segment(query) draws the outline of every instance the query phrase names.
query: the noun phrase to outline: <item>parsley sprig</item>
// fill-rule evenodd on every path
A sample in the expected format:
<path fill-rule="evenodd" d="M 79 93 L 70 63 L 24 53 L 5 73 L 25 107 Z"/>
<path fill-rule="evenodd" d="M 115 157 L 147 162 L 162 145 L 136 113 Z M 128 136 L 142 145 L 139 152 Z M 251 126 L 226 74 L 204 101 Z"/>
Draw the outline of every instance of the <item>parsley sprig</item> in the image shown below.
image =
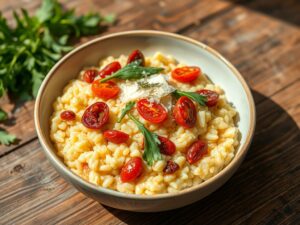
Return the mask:
<path fill-rule="evenodd" d="M 16 26 L 10 27 L 0 11 L 0 99 L 7 91 L 9 95 L 22 100 L 27 100 L 36 97 L 39 88 L 44 78 L 53 65 L 67 52 L 73 48 L 69 45 L 71 39 L 98 33 L 114 21 L 114 16 L 110 15 L 104 17 L 97 13 L 91 13 L 80 16 L 76 16 L 73 10 L 64 10 L 61 4 L 56 0 L 43 0 L 41 6 L 34 16 L 30 16 L 26 10 L 22 9 L 18 12 L 13 12 Z M 10 144 L 13 138 L 4 131 L 0 131 L 0 144 Z M 0 112 L 0 119 L 5 115 Z"/>
<path fill-rule="evenodd" d="M 176 90 L 175 92 L 174 90 L 174 94 L 177 96 L 185 96 L 196 102 L 201 106 L 206 106 L 207 97 L 196 92 L 188 92 Z"/>
<path fill-rule="evenodd" d="M 9 145 L 16 141 L 16 136 L 10 134 L 4 130 L 0 128 L 0 144 Z M 5 121 L 6 119 L 7 121 L 8 116 L 6 112 L 1 109 L 0 110 L 0 123 Z"/>
<path fill-rule="evenodd" d="M 121 69 L 109 76 L 103 79 L 101 79 L 101 82 L 104 82 L 115 78 L 127 80 L 125 79 L 137 79 L 148 76 L 156 74 L 162 71 L 163 69 L 164 68 L 152 67 L 146 67 L 140 66 L 141 62 L 141 60 L 137 60 L 127 65 Z"/>
<path fill-rule="evenodd" d="M 0 143 L 5 145 L 9 145 L 15 142 L 16 138 L 16 136 L 8 133 L 5 131 L 1 129 L 0 130 Z"/>
<path fill-rule="evenodd" d="M 96 34 L 103 27 L 99 26 L 113 21 L 112 16 L 103 17 L 98 14 L 94 14 L 90 13 L 82 16 L 76 16 L 73 10 L 64 10 L 57 0 L 44 0 L 40 8 L 37 12 L 35 16 L 29 16 L 27 11 L 22 8 L 21 13 L 13 12 L 16 23 L 16 28 L 9 27 L 5 18 L 0 14 L 0 97 L 7 91 L 11 94 L 24 99 L 28 99 L 36 96 L 40 85 L 45 76 L 53 65 L 62 57 L 64 53 L 73 49 L 68 43 L 72 37 L 79 37 L 85 35 Z"/>
<path fill-rule="evenodd" d="M 158 140 L 158 135 L 154 133 L 149 131 L 145 126 L 132 115 L 130 114 L 128 114 L 129 118 L 134 121 L 134 122 L 138 128 L 142 133 L 144 137 L 144 149 L 143 158 L 147 163 L 147 164 L 151 166 L 154 162 L 162 159 L 162 158 L 159 147 L 160 143 L 159 138 Z"/>

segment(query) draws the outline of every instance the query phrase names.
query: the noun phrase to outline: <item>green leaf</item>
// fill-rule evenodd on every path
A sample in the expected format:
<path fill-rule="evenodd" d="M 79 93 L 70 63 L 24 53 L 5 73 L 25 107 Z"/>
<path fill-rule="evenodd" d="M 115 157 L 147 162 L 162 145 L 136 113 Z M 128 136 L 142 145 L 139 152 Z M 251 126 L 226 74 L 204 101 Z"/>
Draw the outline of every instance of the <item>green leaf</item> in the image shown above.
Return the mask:
<path fill-rule="evenodd" d="M 3 110 L 0 108 L 0 122 L 6 120 L 8 117 L 7 113 Z"/>
<path fill-rule="evenodd" d="M 200 94 L 195 92 L 188 92 L 176 90 L 174 93 L 175 95 L 180 96 L 185 96 L 196 102 L 201 106 L 206 106 L 206 102 L 207 100 L 206 96 Z"/>
<path fill-rule="evenodd" d="M 33 70 L 32 73 L 33 73 L 32 76 L 32 81 L 33 83 L 32 94 L 35 98 L 36 97 L 40 86 L 43 80 L 44 76 L 44 74 L 40 73 L 35 70 Z"/>
<path fill-rule="evenodd" d="M 4 95 L 5 91 L 4 85 L 2 80 L 0 80 L 0 97 L 2 97 Z"/>
<path fill-rule="evenodd" d="M 59 44 L 64 45 L 66 45 L 68 41 L 69 37 L 69 35 L 65 35 L 61 36 L 58 40 Z"/>
<path fill-rule="evenodd" d="M 53 12 L 56 4 L 58 4 L 56 0 L 43 0 L 41 8 L 37 11 L 36 15 L 40 22 L 42 23 L 48 20 L 53 16 Z"/>
<path fill-rule="evenodd" d="M 116 20 L 116 15 L 114 14 L 110 14 L 108 15 L 104 17 L 103 16 L 103 21 L 109 24 L 113 24 Z"/>
<path fill-rule="evenodd" d="M 121 121 L 130 110 L 134 107 L 135 103 L 136 102 L 128 102 L 123 110 L 122 109 L 121 115 L 117 122 L 120 123 Z"/>
<path fill-rule="evenodd" d="M 140 66 L 141 60 L 137 60 L 127 65 L 121 69 L 109 76 L 103 79 L 101 79 L 101 82 L 104 82 L 114 78 L 123 79 L 137 79 L 148 76 L 156 74 L 162 71 L 163 69 L 164 68 L 152 67 L 144 67 Z"/>
<path fill-rule="evenodd" d="M 35 64 L 35 58 L 31 57 L 29 57 L 25 60 L 25 64 L 28 70 L 32 70 L 34 68 Z"/>
<path fill-rule="evenodd" d="M 147 163 L 147 164 L 151 166 L 154 162 L 162 159 L 162 158 L 159 147 L 160 143 L 159 138 L 158 140 L 158 135 L 149 131 L 144 125 L 133 116 L 130 114 L 128 114 L 129 118 L 134 121 L 138 128 L 142 133 L 144 137 L 144 149 L 143 158 Z"/>
<path fill-rule="evenodd" d="M 93 27 L 98 25 L 100 21 L 100 16 L 96 14 L 92 15 L 91 13 L 90 15 L 88 15 L 84 17 L 83 18 L 84 25 L 88 27 Z"/>
<path fill-rule="evenodd" d="M 16 136 L 10 134 L 3 130 L 0 130 L 0 144 L 7 145 L 9 145 L 15 142 L 16 138 Z"/>
<path fill-rule="evenodd" d="M 42 51 L 42 53 L 46 55 L 52 59 L 56 61 L 60 59 L 62 55 L 51 51 L 49 49 L 43 48 Z"/>

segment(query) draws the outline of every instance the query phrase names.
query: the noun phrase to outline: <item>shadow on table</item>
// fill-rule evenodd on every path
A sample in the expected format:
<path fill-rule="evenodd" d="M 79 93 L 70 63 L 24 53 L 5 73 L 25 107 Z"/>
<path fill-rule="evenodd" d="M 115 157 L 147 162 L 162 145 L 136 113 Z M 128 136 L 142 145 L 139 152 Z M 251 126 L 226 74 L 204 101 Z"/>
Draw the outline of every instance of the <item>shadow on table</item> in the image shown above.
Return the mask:
<path fill-rule="evenodd" d="M 298 0 L 245 0 L 228 0 L 229 2 L 233 2 L 237 4 L 251 9 L 276 18 L 295 25 L 300 26 L 300 1 Z"/>
<path fill-rule="evenodd" d="M 255 134 L 252 145 L 244 162 L 235 175 L 223 186 L 218 190 L 209 196 L 191 205 L 178 209 L 170 211 L 158 213 L 136 213 L 119 210 L 104 206 L 112 214 L 127 224 L 180 224 L 187 223 L 220 224 L 243 223 L 243 219 L 248 219 L 251 215 L 251 224 L 261 222 L 279 223 L 286 218 L 286 214 L 295 213 L 292 209 L 286 206 L 287 202 L 291 202 L 295 197 L 289 189 L 294 184 L 299 183 L 299 175 L 297 179 L 296 172 L 300 157 L 300 135 L 298 126 L 291 116 L 282 108 L 276 103 L 257 92 L 253 91 L 253 95 L 256 103 L 257 117 L 257 122 Z M 258 210 L 264 210 L 263 213 L 254 214 Z M 289 194 L 283 195 L 287 190 Z M 297 196 L 298 191 L 294 191 Z"/>

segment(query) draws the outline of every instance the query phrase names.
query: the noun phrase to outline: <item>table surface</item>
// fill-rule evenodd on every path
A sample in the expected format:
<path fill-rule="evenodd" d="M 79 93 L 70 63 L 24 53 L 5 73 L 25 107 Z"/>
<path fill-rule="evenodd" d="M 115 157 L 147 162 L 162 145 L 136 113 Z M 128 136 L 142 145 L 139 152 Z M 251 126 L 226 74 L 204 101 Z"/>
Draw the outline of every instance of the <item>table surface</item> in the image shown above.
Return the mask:
<path fill-rule="evenodd" d="M 198 40 L 216 49 L 234 64 L 242 74 L 251 88 L 255 100 L 257 113 L 257 123 L 253 143 L 243 164 L 230 180 L 218 190 L 204 199 L 189 206 L 168 212 L 156 213 L 137 213 L 123 211 L 104 206 L 86 197 L 62 179 L 45 157 L 40 145 L 35 131 L 33 119 L 34 101 L 19 104 L 2 102 L 1 106 L 12 111 L 12 119 L 5 124 L 5 128 L 20 139 L 19 144 L 8 146 L 0 146 L 0 224 L 214 224 L 300 224 L 300 61 L 300 2 L 289 0 L 282 1 L 278 0 L 229 1 L 205 0 L 166 1 L 146 0 L 133 1 L 127 0 L 66 0 L 61 2 L 67 7 L 75 7 L 78 14 L 92 10 L 104 13 L 117 13 L 119 21 L 116 25 L 98 36 L 119 31 L 138 29 L 152 29 L 178 33 Z M 33 12 L 40 4 L 39 0 L 22 0 L 14 1 L 0 0 L 0 9 L 8 19 L 12 19 L 12 10 L 23 7 Z M 91 38 L 85 38 L 80 41 L 84 42 Z"/>

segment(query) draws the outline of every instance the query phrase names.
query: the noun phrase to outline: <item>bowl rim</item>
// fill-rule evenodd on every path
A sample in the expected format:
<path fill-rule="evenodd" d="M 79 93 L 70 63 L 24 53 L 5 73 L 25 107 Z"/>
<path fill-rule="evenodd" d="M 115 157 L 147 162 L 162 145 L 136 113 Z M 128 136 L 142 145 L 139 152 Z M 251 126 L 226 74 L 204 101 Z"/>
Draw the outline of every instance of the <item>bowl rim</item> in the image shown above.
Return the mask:
<path fill-rule="evenodd" d="M 256 121 L 256 114 L 254 101 L 250 89 L 242 76 L 234 66 L 218 52 L 212 48 L 202 43 L 191 38 L 187 37 L 181 35 L 163 31 L 145 30 L 134 30 L 130 31 L 126 31 L 105 35 L 94 39 L 79 46 L 67 54 L 57 62 L 47 74 L 38 92 L 35 104 L 34 113 L 35 128 L 43 150 L 46 154 L 47 157 L 59 173 L 63 173 L 71 179 L 83 186 L 85 190 L 93 190 L 94 193 L 102 193 L 125 199 L 146 200 L 153 200 L 173 198 L 173 197 L 185 195 L 210 185 L 220 179 L 227 174 L 229 174 L 232 169 L 239 166 L 240 161 L 242 161 L 247 152 L 254 134 L 254 132 Z M 181 190 L 176 193 L 167 193 L 152 195 L 129 194 L 106 188 L 96 185 L 85 180 L 70 170 L 60 159 L 48 144 L 43 136 L 43 132 L 41 128 L 40 121 L 38 120 L 41 110 L 41 100 L 43 96 L 45 88 L 55 72 L 61 65 L 66 60 L 85 48 L 96 43 L 112 38 L 122 36 L 143 36 L 145 35 L 150 37 L 156 36 L 172 38 L 181 41 L 187 42 L 203 49 L 221 60 L 231 71 L 237 78 L 241 84 L 247 96 L 247 100 L 250 107 L 250 127 L 244 144 L 240 148 L 239 152 L 234 157 L 230 163 L 218 173 L 214 176 L 203 182 L 194 186 Z M 70 183 L 70 180 L 66 180 Z"/>

